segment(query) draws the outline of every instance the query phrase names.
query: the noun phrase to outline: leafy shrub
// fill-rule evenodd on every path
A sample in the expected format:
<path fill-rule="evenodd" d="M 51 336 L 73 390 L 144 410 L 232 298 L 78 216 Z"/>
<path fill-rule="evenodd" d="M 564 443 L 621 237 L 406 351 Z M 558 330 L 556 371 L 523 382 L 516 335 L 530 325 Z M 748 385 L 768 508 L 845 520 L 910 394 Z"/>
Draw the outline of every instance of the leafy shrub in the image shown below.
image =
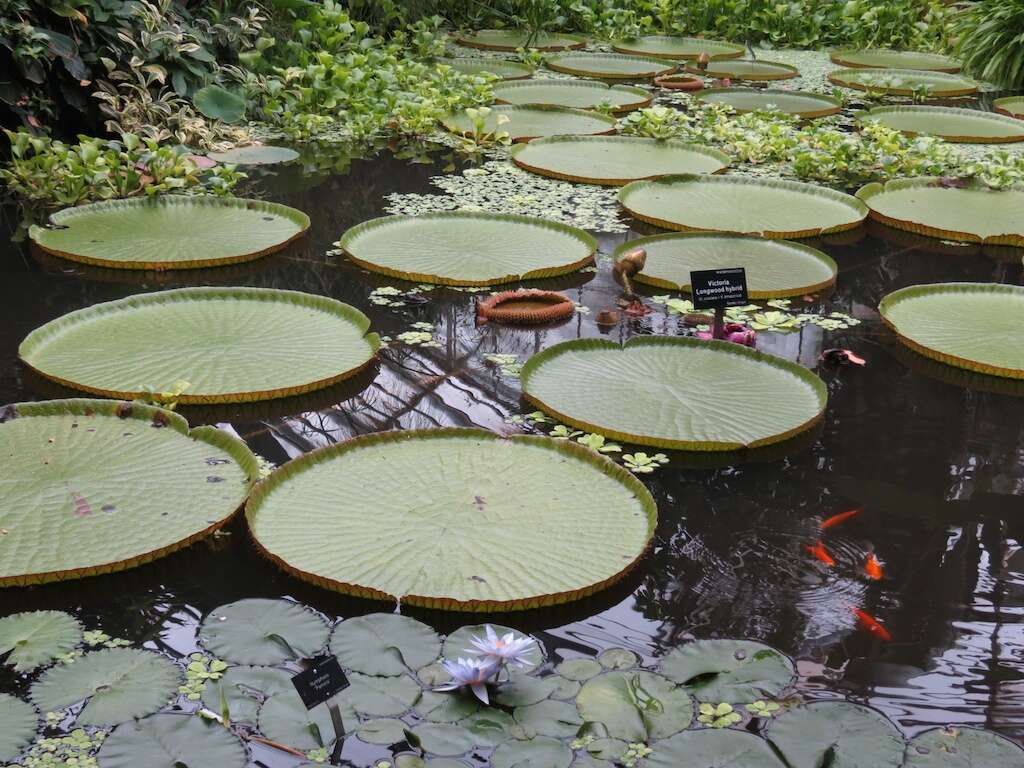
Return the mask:
<path fill-rule="evenodd" d="M 957 30 L 960 36 L 956 50 L 969 74 L 1005 87 L 1017 89 L 1024 88 L 1024 0 L 982 0 L 960 16 Z"/>

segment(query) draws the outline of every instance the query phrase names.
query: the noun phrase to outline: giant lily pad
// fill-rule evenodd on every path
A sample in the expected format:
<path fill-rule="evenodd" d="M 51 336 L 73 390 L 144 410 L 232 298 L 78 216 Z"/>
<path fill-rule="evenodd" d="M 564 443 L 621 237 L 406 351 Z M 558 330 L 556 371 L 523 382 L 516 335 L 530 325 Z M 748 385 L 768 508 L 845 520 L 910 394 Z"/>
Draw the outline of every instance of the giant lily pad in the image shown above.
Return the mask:
<path fill-rule="evenodd" d="M 492 108 L 485 120 L 485 131 L 506 131 L 514 142 L 526 142 L 539 137 L 558 135 L 591 135 L 613 133 L 616 127 L 616 118 L 591 111 L 546 105 L 501 105 Z M 475 129 L 472 120 L 463 113 L 453 113 L 442 119 L 443 125 L 451 132 L 464 135 L 471 135 Z M 498 125 L 499 116 L 508 117 L 508 122 Z"/>
<path fill-rule="evenodd" d="M 795 674 L 792 662 L 783 653 L 757 642 L 714 639 L 691 642 L 674 649 L 661 661 L 660 668 L 662 674 L 678 683 L 689 693 L 701 701 L 711 703 L 728 702 L 734 704 L 744 704 L 776 696 L 793 682 Z"/>
<path fill-rule="evenodd" d="M 993 732 L 969 727 L 949 727 L 929 730 L 921 733 L 911 740 L 907 747 L 904 768 L 1024 768 L 1024 749 L 1008 739 Z"/>
<path fill-rule="evenodd" d="M 711 60 L 731 59 L 741 57 L 745 50 L 744 45 L 702 38 L 655 35 L 644 36 L 617 41 L 612 43 L 613 50 L 626 54 L 676 60 L 694 60 L 706 53 Z"/>
<path fill-rule="evenodd" d="M 696 65 L 687 65 L 686 70 L 693 74 L 699 74 L 710 77 L 743 81 L 771 81 L 791 79 L 799 76 L 799 70 L 795 67 L 786 64 L 757 59 L 729 59 L 712 63 L 704 70 L 699 69 Z"/>
<path fill-rule="evenodd" d="M 768 739 L 790 766 L 818 766 L 829 765 L 838 768 L 898 768 L 903 765 L 905 742 L 896 727 L 880 713 L 867 707 L 846 702 L 820 702 L 785 712 L 773 721 L 768 730 Z"/>
<path fill-rule="evenodd" d="M 797 296 L 819 291 L 834 284 L 838 268 L 833 260 L 821 251 L 799 243 L 717 234 L 687 233 L 673 233 L 628 241 L 617 248 L 613 255 L 616 260 L 638 247 L 647 251 L 644 268 L 633 278 L 636 282 L 690 293 L 690 271 L 734 267 L 745 267 L 749 297 L 758 299 Z"/>
<path fill-rule="evenodd" d="M 961 75 L 909 69 L 852 68 L 836 70 L 828 75 L 828 80 L 834 84 L 853 89 L 878 92 L 890 95 L 914 95 L 915 91 L 923 91 L 932 97 L 951 97 L 974 94 L 978 89 L 978 83 Z"/>
<path fill-rule="evenodd" d="M 21 359 L 43 376 L 64 385 L 103 396 L 130 399 L 153 393 L 181 391 L 169 398 L 182 403 L 215 403 L 257 401 L 322 389 L 356 374 L 371 362 L 380 344 L 376 334 L 368 333 L 369 319 L 355 308 L 332 299 L 299 292 L 254 288 L 216 288 L 198 287 L 136 295 L 71 312 L 31 332 L 18 348 Z"/>
<path fill-rule="evenodd" d="M 209 152 L 207 156 L 211 159 L 221 163 L 244 165 L 269 165 L 290 162 L 298 158 L 300 154 L 291 148 L 267 145 L 251 145 L 249 146 L 235 147 L 224 151 L 216 152 Z"/>
<path fill-rule="evenodd" d="M 623 136 L 600 136 L 588 137 L 556 136 L 537 140 L 512 148 L 512 161 L 520 167 L 541 175 L 583 183 L 610 185 L 622 185 L 636 180 L 652 178 L 668 174 L 693 173 L 717 173 L 729 165 L 730 159 L 727 155 L 711 148 L 673 140 L 661 140 Z"/>
<path fill-rule="evenodd" d="M 903 106 L 899 107 L 879 107 L 872 109 L 861 117 L 862 122 L 877 122 L 909 135 L 927 134 L 937 136 L 948 141 L 968 143 L 1008 143 L 1024 141 L 1024 122 L 1013 118 L 978 110 L 935 106 Z"/>
<path fill-rule="evenodd" d="M 51 215 L 52 227 L 32 226 L 29 235 L 44 251 L 72 260 L 110 268 L 163 270 L 208 267 L 249 261 L 279 250 L 305 233 L 311 223 L 306 215 L 290 207 L 264 201 L 208 196 L 180 196 L 167 195 L 154 198 L 138 198 L 106 201 L 64 209 Z"/>
<path fill-rule="evenodd" d="M 604 104 L 608 104 L 613 112 L 628 112 L 648 105 L 652 99 L 651 94 L 640 88 L 623 85 L 610 86 L 600 82 L 569 80 L 540 79 L 501 83 L 494 86 L 494 98 L 498 103 L 519 105 L 538 104 L 585 109 L 591 109 Z"/>
<path fill-rule="evenodd" d="M 960 63 L 949 57 L 939 54 L 914 51 L 901 51 L 885 49 L 843 49 L 833 51 L 830 56 L 832 62 L 843 67 L 856 68 L 888 68 L 910 70 L 923 70 L 957 74 L 961 68 Z"/>
<path fill-rule="evenodd" d="M 14 614 L 0 620 L 0 658 L 5 664 L 13 666 L 16 672 L 30 671 L 74 649 L 82 639 L 81 625 L 75 618 L 64 612 L 47 610 Z M 32 512 L 38 516 L 38 508 Z"/>
<path fill-rule="evenodd" d="M 783 440 L 812 427 L 821 417 L 828 397 L 823 382 L 799 364 L 727 342 L 705 341 L 692 338 L 639 336 L 622 346 L 605 339 L 582 339 L 557 344 L 530 358 L 522 370 L 523 393 L 529 400 L 566 423 L 613 438 L 648 445 L 689 450 L 729 450 L 766 445 Z M 729 381 L 729 397 L 721 397 L 721 382 Z"/>
<path fill-rule="evenodd" d="M 842 101 L 832 96 L 810 92 L 729 87 L 706 89 L 694 94 L 692 98 L 708 103 L 718 103 L 727 104 L 740 113 L 755 111 L 777 111 L 803 118 L 814 118 L 837 114 L 842 111 Z"/>
<path fill-rule="evenodd" d="M 0 585 L 26 585 L 116 571 L 142 564 L 192 543 L 222 526 L 239 508 L 258 472 L 255 458 L 242 442 L 210 426 L 189 430 L 187 422 L 175 413 L 141 404 L 94 400 L 60 400 L 12 405 L 0 425 L 6 480 L 0 487 L 0 529 L 4 530 L 0 559 Z M 11 660 L 20 665 L 42 663 L 78 642 L 78 626 L 70 617 L 46 619 L 49 613 L 21 621 L 12 617 L 0 632 L 0 655 L 8 644 L 15 646 Z"/>
<path fill-rule="evenodd" d="M 582 48 L 586 45 L 586 38 L 579 35 L 560 33 L 541 33 L 534 35 L 527 30 L 505 29 L 487 29 L 458 35 L 454 38 L 456 43 L 463 46 L 480 49 L 502 51 L 515 51 L 520 48 L 526 47 L 544 51 L 553 51 Z"/>
<path fill-rule="evenodd" d="M 244 768 L 248 763 L 248 753 L 238 737 L 216 723 L 194 716 L 179 714 L 158 714 L 141 720 L 121 724 L 106 738 L 97 756 L 98 768 L 191 768 L 201 766 L 216 766 L 220 768 Z"/>
<path fill-rule="evenodd" d="M 260 485 L 248 503 L 247 516 L 256 543 L 277 563 L 301 578 L 348 593 L 433 607 L 475 610 L 507 610 L 566 602 L 592 593 L 620 579 L 646 550 L 657 517 L 653 500 L 642 484 L 615 464 L 581 446 L 533 436 L 504 438 L 482 430 L 445 429 L 384 433 L 359 438 L 307 454 L 287 464 Z"/>
<path fill-rule="evenodd" d="M 552 55 L 545 59 L 545 65 L 552 70 L 584 77 L 603 79 L 620 79 L 631 80 L 650 79 L 674 71 L 676 66 L 670 62 L 654 58 L 608 53 L 572 52 Z"/>
<path fill-rule="evenodd" d="M 630 183 L 619 192 L 619 201 L 629 214 L 638 219 L 664 228 L 685 231 L 710 231 L 754 235 L 775 239 L 808 237 L 852 229 L 861 223 L 868 213 L 867 205 L 852 196 L 830 189 L 800 182 L 742 177 L 684 175 Z"/>
<path fill-rule="evenodd" d="M 372 675 L 393 676 L 416 670 L 437 660 L 441 650 L 441 640 L 430 627 L 412 618 L 395 614 L 378 613 L 346 620 L 336 628 L 331 639 L 330 648 L 344 666 L 361 673 Z"/>
<path fill-rule="evenodd" d="M 533 68 L 518 62 L 496 58 L 467 57 L 439 58 L 436 63 L 450 66 L 457 71 L 466 74 L 474 75 L 484 73 L 493 74 L 505 80 L 516 80 L 530 77 L 533 72 Z"/>
<path fill-rule="evenodd" d="M 216 608 L 205 617 L 199 631 L 199 640 L 206 649 L 219 658 L 233 663 L 255 665 L 267 665 L 310 657 L 318 653 L 327 644 L 329 629 L 321 618 L 305 607 L 289 601 L 257 598 L 241 600 Z"/>
<path fill-rule="evenodd" d="M 232 666 L 224 672 L 220 679 L 208 681 L 202 695 L 202 700 L 205 707 L 218 714 L 222 713 L 223 705 L 227 706 L 229 717 L 232 722 L 243 722 L 255 724 L 260 703 L 266 698 L 282 693 L 294 692 L 292 681 L 293 673 L 270 666 Z"/>
<path fill-rule="evenodd" d="M 70 665 L 53 667 L 46 671 L 31 688 L 31 699 L 43 711 L 54 711 L 87 700 L 76 721 L 81 725 L 109 725 L 154 713 L 174 698 L 182 675 L 177 666 L 162 656 L 146 651 L 128 648 L 113 648 L 88 653 Z"/>
<path fill-rule="evenodd" d="M 879 307 L 883 320 L 896 331 L 902 342 L 923 355 L 957 367 L 988 374 L 1024 380 L 1024 287 L 999 284 L 965 283 L 947 283 L 913 286 L 896 291 L 884 297 Z"/>
<path fill-rule="evenodd" d="M 1024 207 L 1024 185 L 997 191 L 979 185 L 964 187 L 946 187 L 940 179 L 919 178 L 867 184 L 857 192 L 857 197 L 869 206 L 872 218 L 899 229 L 943 239 L 997 245 L 1024 246 L 1024 218 L 1020 215 Z"/>
<path fill-rule="evenodd" d="M 1003 114 L 1019 119 L 1024 118 L 1024 96 L 1012 96 L 1000 98 L 993 101 L 993 106 L 997 112 Z"/>
<path fill-rule="evenodd" d="M 464 212 L 445 212 L 418 216 L 389 216 L 368 221 L 345 231 L 338 244 L 357 264 L 373 271 L 404 279 L 451 285 L 485 285 L 566 274 L 590 264 L 597 245 L 593 237 L 581 230 L 558 223 L 525 216 Z"/>
<path fill-rule="evenodd" d="M 589 679 L 583 686 L 575 701 L 583 721 L 605 725 L 609 736 L 629 742 L 645 743 L 670 736 L 688 727 L 693 717 L 693 704 L 686 692 L 664 677 L 645 671 L 614 671 Z"/>
<path fill-rule="evenodd" d="M 690 768 L 785 768 L 783 764 L 764 740 L 746 732 L 731 730 L 704 729 L 681 732 L 657 744 L 652 754 L 644 760 L 644 768 L 679 768 L 683 766 Z M 794 764 L 794 768 L 806 768 L 827 765 L 827 763 Z"/>
<path fill-rule="evenodd" d="M 12 696 L 0 693 L 0 761 L 13 760 L 32 739 L 38 725 L 38 716 L 33 706 Z"/>

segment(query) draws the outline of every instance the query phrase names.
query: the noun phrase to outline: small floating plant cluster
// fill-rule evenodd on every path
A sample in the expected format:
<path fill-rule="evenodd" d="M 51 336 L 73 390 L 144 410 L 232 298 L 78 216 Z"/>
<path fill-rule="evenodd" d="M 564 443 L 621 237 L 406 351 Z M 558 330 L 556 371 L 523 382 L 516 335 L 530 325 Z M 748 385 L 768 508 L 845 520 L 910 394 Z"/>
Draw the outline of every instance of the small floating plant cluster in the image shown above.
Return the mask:
<path fill-rule="evenodd" d="M 503 625 L 467 625 L 444 637 L 419 620 L 396 614 L 372 614 L 334 621 L 300 604 L 283 600 L 245 599 L 210 610 L 179 656 L 155 652 L 83 627 L 72 615 L 57 611 L 27 612 L 0 619 L 0 659 L 27 680 L 28 700 L 0 694 L 0 760 L 27 767 L 171 768 L 198 765 L 239 768 L 272 754 L 302 767 L 332 761 L 347 741 L 357 741 L 365 768 L 417 768 L 486 762 L 497 768 L 528 766 L 539 768 L 667 768 L 672 767 L 797 768 L 837 761 L 852 768 L 1011 768 L 1024 765 L 1024 749 L 995 733 L 967 726 L 924 730 L 908 741 L 887 717 L 866 705 L 834 699 L 815 701 L 799 690 L 792 660 L 778 650 L 753 640 L 695 639 L 647 661 L 627 648 L 608 648 L 594 655 L 548 650 L 539 639 Z M 330 699 L 307 710 L 291 680 L 298 672 L 332 657 L 339 663 L 348 684 Z M 334 706 L 340 716 L 340 732 L 329 710 Z"/>

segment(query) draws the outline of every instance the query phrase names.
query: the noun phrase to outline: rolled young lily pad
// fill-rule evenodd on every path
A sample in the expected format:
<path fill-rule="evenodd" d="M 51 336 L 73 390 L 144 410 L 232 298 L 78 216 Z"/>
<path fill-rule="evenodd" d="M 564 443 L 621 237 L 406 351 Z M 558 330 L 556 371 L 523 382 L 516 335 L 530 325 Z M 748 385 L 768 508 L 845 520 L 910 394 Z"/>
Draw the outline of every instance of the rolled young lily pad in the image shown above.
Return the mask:
<path fill-rule="evenodd" d="M 159 654 L 130 648 L 112 648 L 87 653 L 71 665 L 51 667 L 31 687 L 31 699 L 43 711 L 56 711 L 86 699 L 86 703 L 77 718 L 78 725 L 110 725 L 145 716 L 157 711 L 175 697 L 182 676 L 178 666 Z"/>
<path fill-rule="evenodd" d="M 430 627 L 412 618 L 395 614 L 378 613 L 346 620 L 336 627 L 330 641 L 330 651 L 336 655 L 343 666 L 364 674 L 384 676 L 395 676 L 419 669 L 433 662 L 439 657 L 441 650 L 441 639 Z"/>
<path fill-rule="evenodd" d="M 3 445 L 7 481 L 0 486 L 0 527 L 5 531 L 0 549 L 0 586 L 35 584 L 127 569 L 168 554 L 210 534 L 234 515 L 259 473 L 255 458 L 241 441 L 211 426 L 189 430 L 186 420 L 172 412 L 142 404 L 97 400 L 61 400 L 12 405 L 0 417 L 0 441 Z M 13 662 L 35 666 L 75 646 L 81 634 L 71 617 L 49 621 L 41 616 L 37 632 L 46 635 L 47 645 L 34 648 L 32 628 L 13 617 L 0 623 L 13 633 L 6 640 L 15 644 Z M 6 643 L 0 638 L 0 654 Z"/>
<path fill-rule="evenodd" d="M 64 612 L 47 610 L 13 614 L 0 619 L 0 660 L 5 664 L 13 667 L 16 672 L 27 672 L 45 664 L 74 649 L 82 639 L 81 625 L 75 618 Z M 0 429 L 0 435 L 6 434 Z"/>
<path fill-rule="evenodd" d="M 205 617 L 199 629 L 199 641 L 210 653 L 223 660 L 238 664 L 267 665 L 313 657 L 326 645 L 330 630 L 321 618 L 304 606 L 285 600 L 251 598 L 241 600 L 216 608 Z"/>
<path fill-rule="evenodd" d="M 663 658 L 659 667 L 662 674 L 680 685 L 700 702 L 745 704 L 766 698 L 776 697 L 793 682 L 795 675 L 793 664 L 787 656 L 769 646 L 756 642 L 719 639 L 693 641 L 676 648 Z"/>
<path fill-rule="evenodd" d="M 685 231 L 713 231 L 760 236 L 773 239 L 809 237 L 851 229 L 859 225 L 868 213 L 868 206 L 855 197 L 830 189 L 806 183 L 769 179 L 684 174 L 631 183 L 619 192 L 619 202 L 628 213 L 638 219 L 664 228 Z"/>
<path fill-rule="evenodd" d="M 570 52 L 548 56 L 545 60 L 545 66 L 555 71 L 586 77 L 601 79 L 615 79 L 634 80 L 649 79 L 674 71 L 677 65 L 656 58 L 633 56 L 614 53 Z"/>
<path fill-rule="evenodd" d="M 43 251 L 71 260 L 116 269 L 158 270 L 209 267 L 250 261 L 280 250 L 305 233 L 311 224 L 307 215 L 293 208 L 265 201 L 209 196 L 165 196 L 111 200 L 64 209 L 49 216 L 52 226 L 32 226 L 28 234 Z"/>
<path fill-rule="evenodd" d="M 621 346 L 606 339 L 584 339 L 560 343 L 530 358 L 521 373 L 523 392 L 528 400 L 565 423 L 619 440 L 682 450 L 731 450 L 772 444 L 807 430 L 821 419 L 828 395 L 822 380 L 798 364 L 735 344 L 684 337 L 638 336 Z M 730 381 L 729 396 L 723 399 L 719 394 L 722 381 Z"/>
<path fill-rule="evenodd" d="M 7 694 L 0 693 L 0 760 L 5 762 L 16 758 L 23 748 L 31 742 L 39 723 L 39 719 L 35 708 L 30 704 Z"/>
<path fill-rule="evenodd" d="M 616 118 L 595 112 L 550 105 L 501 105 L 492 108 L 485 120 L 485 131 L 506 131 L 514 142 L 528 142 L 535 138 L 556 135 L 592 135 L 613 133 L 616 128 Z M 442 118 L 441 122 L 449 132 L 464 135 L 471 135 L 475 129 L 472 120 L 463 113 L 455 113 Z M 509 121 L 499 125 L 498 120 L 502 116 L 507 117 Z"/>
<path fill-rule="evenodd" d="M 705 53 L 712 61 L 742 57 L 745 50 L 744 45 L 696 37 L 685 37 L 658 35 L 648 35 L 612 42 L 612 49 L 621 53 L 674 60 L 695 60 Z"/>
<path fill-rule="evenodd" d="M 543 51 L 552 51 L 581 48 L 586 45 L 586 38 L 580 35 L 542 32 L 533 36 L 528 30 L 506 29 L 486 29 L 457 35 L 454 42 L 462 46 L 481 49 L 513 52 L 520 48 L 527 47 Z"/>
<path fill-rule="evenodd" d="M 1011 285 L 974 283 L 945 283 L 911 286 L 891 293 L 882 299 L 879 308 L 883 321 L 897 332 L 901 342 L 923 355 L 957 367 L 987 374 L 1024 380 L 1024 287 Z"/>
<path fill-rule="evenodd" d="M 69 313 L 31 332 L 19 347 L 19 358 L 42 376 L 69 387 L 104 396 L 131 399 L 181 389 L 167 398 L 182 403 L 248 402 L 304 393 L 329 386 L 355 375 L 372 361 L 380 344 L 376 333 L 367 333 L 370 320 L 357 309 L 329 298 L 298 292 L 256 288 L 219 288 L 197 287 L 136 295 Z"/>
<path fill-rule="evenodd" d="M 727 104 L 740 113 L 755 111 L 777 111 L 807 119 L 837 114 L 842 111 L 842 101 L 832 96 L 811 92 L 728 87 L 706 89 L 694 94 L 693 98 L 703 102 Z"/>
<path fill-rule="evenodd" d="M 176 768 L 199 766 L 216 766 L 220 768 L 244 768 L 248 763 L 248 753 L 239 738 L 219 724 L 185 714 L 158 714 L 141 720 L 121 724 L 105 739 L 96 759 L 99 768 Z"/>
<path fill-rule="evenodd" d="M 960 63 L 954 59 L 940 54 L 914 51 L 901 51 L 885 49 L 842 49 L 831 52 L 830 57 L 832 62 L 843 67 L 856 68 L 887 68 L 911 70 L 923 70 L 957 74 L 961 68 Z"/>
<path fill-rule="evenodd" d="M 568 274 L 590 264 L 597 245 L 596 240 L 584 231 L 558 223 L 525 216 L 455 211 L 416 216 L 391 216 L 374 219 L 355 226 L 344 233 L 337 243 L 353 261 L 366 269 L 404 279 L 449 285 L 479 286 Z"/>
<path fill-rule="evenodd" d="M 975 109 L 964 109 L 936 106 L 903 106 L 899 107 L 877 107 L 860 116 L 861 122 L 877 122 L 911 136 L 923 134 L 936 136 L 952 142 L 971 143 L 1010 143 L 1024 141 L 1024 121 Z"/>
<path fill-rule="evenodd" d="M 473 75 L 485 73 L 493 74 L 505 80 L 516 80 L 530 77 L 534 70 L 530 67 L 521 63 L 504 59 L 494 58 L 468 57 L 438 58 L 436 63 L 450 66 L 457 71 L 466 74 Z"/>
<path fill-rule="evenodd" d="M 911 69 L 851 68 L 832 71 L 828 76 L 829 81 L 836 85 L 858 90 L 869 90 L 891 95 L 911 96 L 919 89 L 923 89 L 932 97 L 951 97 L 974 94 L 978 89 L 978 83 L 962 75 Z"/>
<path fill-rule="evenodd" d="M 623 185 L 637 180 L 654 178 L 670 174 L 712 174 L 724 170 L 730 163 L 729 156 L 711 148 L 675 140 L 662 140 L 625 136 L 597 136 L 589 137 L 556 136 L 536 140 L 513 148 L 511 154 L 512 161 L 521 168 L 545 176 L 577 182 L 606 185 Z"/>
<path fill-rule="evenodd" d="M 745 267 L 749 298 L 758 299 L 798 296 L 820 291 L 835 283 L 838 268 L 834 261 L 823 252 L 800 243 L 720 234 L 674 233 L 630 240 L 620 245 L 612 255 L 615 260 L 638 248 L 646 250 L 646 259 L 642 270 L 632 278 L 638 283 L 690 293 L 690 271 L 735 267 Z"/>
<path fill-rule="evenodd" d="M 1024 119 L 1024 96 L 1011 96 L 993 100 L 993 106 L 998 113 L 1010 116 L 1017 119 Z"/>
<path fill-rule="evenodd" d="M 909 742 L 906 751 L 906 758 L 903 768 L 1024 768 L 1024 749 L 1008 739 L 994 732 L 968 727 L 951 726 L 944 728 L 937 728 L 920 733 Z"/>
<path fill-rule="evenodd" d="M 236 147 L 223 151 L 207 153 L 207 157 L 220 163 L 244 165 L 267 165 L 291 162 L 299 157 L 299 153 L 291 148 L 266 145 L 252 145 L 248 146 Z"/>
<path fill-rule="evenodd" d="M 610 86 L 602 82 L 548 79 L 525 80 L 495 84 L 493 90 L 496 103 L 520 105 L 537 104 L 584 109 L 592 109 L 606 103 L 615 112 L 628 112 L 648 105 L 654 96 L 640 88 L 623 85 Z"/>
<path fill-rule="evenodd" d="M 795 67 L 786 64 L 757 59 L 729 59 L 710 64 L 707 68 L 702 70 L 694 64 L 687 65 L 686 70 L 692 74 L 699 74 L 709 77 L 742 81 L 771 81 L 792 79 L 799 76 L 799 70 Z"/>
<path fill-rule="evenodd" d="M 683 766 L 690 768 L 786 768 L 764 740 L 748 732 L 725 729 L 704 729 L 681 732 L 657 744 L 652 754 L 643 761 L 646 768 L 679 768 Z M 826 765 L 822 763 L 797 763 L 794 767 L 807 768 Z"/>
<path fill-rule="evenodd" d="M 772 721 L 767 732 L 767 739 L 790 766 L 813 766 L 832 765 L 847 768 L 898 768 L 903 765 L 905 743 L 898 729 L 880 713 L 867 707 L 846 702 L 819 702 L 785 712 Z"/>
<path fill-rule="evenodd" d="M 1024 246 L 1024 186 L 1015 186 L 1007 189 L 993 190 L 981 185 L 945 186 L 940 178 L 917 178 L 867 184 L 855 193 L 870 209 L 871 218 L 900 229 L 941 239 L 997 245 Z"/>
<path fill-rule="evenodd" d="M 385 433 L 362 437 L 309 453 L 285 465 L 258 487 L 248 504 L 247 517 L 255 542 L 269 557 L 290 572 L 317 585 L 357 595 L 432 607 L 467 610 L 506 610 L 556 604 L 591 594 L 622 578 L 645 551 L 652 536 L 657 512 L 650 494 L 629 472 L 582 446 L 534 436 L 503 438 L 482 430 L 442 429 Z M 542 570 L 534 566 L 540 557 L 546 564 Z"/>
<path fill-rule="evenodd" d="M 610 671 L 585 682 L 576 700 L 577 707 L 584 721 L 603 725 L 609 736 L 629 742 L 647 743 L 670 736 L 688 727 L 693 717 L 693 703 L 685 691 L 666 678 L 646 671 Z"/>

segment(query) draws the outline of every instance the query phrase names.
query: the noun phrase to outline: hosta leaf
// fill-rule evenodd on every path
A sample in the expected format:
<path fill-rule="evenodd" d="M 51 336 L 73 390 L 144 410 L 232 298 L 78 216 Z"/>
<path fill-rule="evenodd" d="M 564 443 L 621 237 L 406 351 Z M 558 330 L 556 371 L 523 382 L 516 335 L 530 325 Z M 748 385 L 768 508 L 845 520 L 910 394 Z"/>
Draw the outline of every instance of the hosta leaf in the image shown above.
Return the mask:
<path fill-rule="evenodd" d="M 792 683 L 795 674 L 792 662 L 782 653 L 766 645 L 754 642 L 715 639 L 691 642 L 674 649 L 661 660 L 660 673 L 679 684 L 693 696 L 702 702 L 742 704 L 776 696 Z"/>
<path fill-rule="evenodd" d="M 220 768 L 244 768 L 248 763 L 248 753 L 239 738 L 218 724 L 199 717 L 179 714 L 158 714 L 144 719 L 120 725 L 106 738 L 97 756 L 98 768 L 198 768 L 202 766 L 216 766 Z"/>
<path fill-rule="evenodd" d="M 230 123 L 238 122 L 244 117 L 246 109 L 246 102 L 244 98 L 227 90 L 219 85 L 211 84 L 200 89 L 193 95 L 193 102 L 198 110 L 206 117 Z"/>
<path fill-rule="evenodd" d="M 75 648 L 82 639 L 81 626 L 75 618 L 61 611 L 37 611 L 14 614 L 0 619 L 0 660 L 13 667 L 16 672 L 27 672 L 45 664 Z M 40 509 L 36 508 L 32 513 L 38 517 Z"/>
<path fill-rule="evenodd" d="M 393 614 L 372 614 L 344 621 L 335 628 L 330 644 L 331 651 L 337 656 L 342 665 L 355 671 L 371 675 L 395 676 L 424 667 L 437 659 L 441 649 L 441 638 L 428 626 L 409 617 Z"/>
<path fill-rule="evenodd" d="M 665 738 L 687 727 L 693 717 L 693 704 L 686 692 L 665 677 L 644 671 L 613 671 L 588 680 L 583 686 L 576 700 L 578 710 L 584 721 L 603 724 L 609 736 L 633 743 Z"/>
<path fill-rule="evenodd" d="M 216 657 L 238 664 L 267 665 L 314 656 L 323 648 L 328 639 L 329 629 L 321 618 L 305 607 L 289 601 L 257 598 L 251 598 L 224 605 L 211 611 L 202 622 L 199 632 L 199 642 Z"/>
<path fill-rule="evenodd" d="M 39 719 L 35 708 L 31 705 L 7 694 L 0 693 L 0 761 L 13 760 L 32 739 L 36 731 Z"/>
<path fill-rule="evenodd" d="M 903 764 L 905 743 L 900 733 L 890 721 L 873 709 L 846 702 L 818 702 L 805 707 L 789 710 L 773 720 L 767 732 L 768 739 L 789 764 L 795 766 L 829 765 L 833 768 L 897 768 Z"/>

